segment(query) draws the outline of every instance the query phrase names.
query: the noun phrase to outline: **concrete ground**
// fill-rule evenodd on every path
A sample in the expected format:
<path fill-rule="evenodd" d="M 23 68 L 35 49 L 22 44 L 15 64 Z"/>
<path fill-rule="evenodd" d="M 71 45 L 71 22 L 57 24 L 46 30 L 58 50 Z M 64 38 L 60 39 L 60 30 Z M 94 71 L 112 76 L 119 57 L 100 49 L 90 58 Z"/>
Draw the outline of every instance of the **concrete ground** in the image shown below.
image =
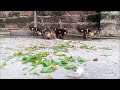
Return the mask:
<path fill-rule="evenodd" d="M 71 42 L 69 43 L 75 47 L 71 48 L 68 48 L 69 52 L 68 53 L 64 53 L 68 56 L 72 56 L 76 58 L 76 57 L 80 56 L 85 58 L 86 60 L 87 61 L 82 64 L 81 64 L 77 62 L 74 64 L 78 66 L 78 67 L 82 67 L 85 71 L 83 75 L 78 79 L 120 79 L 120 40 L 118 39 L 99 39 L 87 40 L 83 40 L 78 37 L 69 37 L 65 40 L 55 39 L 50 40 L 42 39 L 38 37 L 32 36 L 28 37 L 22 36 L 5 36 L 0 38 L 0 66 L 1 64 L 0 73 L 0 78 L 3 79 L 48 79 L 50 75 L 53 79 L 76 79 L 78 78 L 76 75 L 75 77 L 74 71 L 67 70 L 59 66 L 57 66 L 57 70 L 51 73 L 40 73 L 41 67 L 41 65 L 40 65 L 35 69 L 30 71 L 31 67 L 31 63 L 23 64 L 21 62 L 22 57 L 16 57 L 12 59 L 9 58 L 9 56 L 13 55 L 13 53 L 20 51 L 24 51 L 26 47 L 33 46 L 45 45 L 49 48 L 44 49 L 40 49 L 33 52 L 33 53 L 37 53 L 41 51 L 46 51 L 50 53 L 49 57 L 53 58 L 56 62 L 59 57 L 54 55 L 53 50 L 49 47 L 59 44 L 57 43 Z M 91 50 L 80 48 L 80 45 L 84 44 L 85 44 L 89 46 L 93 46 L 97 49 L 95 50 Z M 102 48 L 107 47 L 111 50 L 106 50 Z M 99 61 L 94 61 L 95 58 L 99 59 L 97 60 Z M 37 72 L 37 74 L 32 74 L 33 72 Z M 3 63 L 6 62 L 6 63 L 4 66 Z M 69 75 L 73 75 L 73 77 L 71 76 Z"/>

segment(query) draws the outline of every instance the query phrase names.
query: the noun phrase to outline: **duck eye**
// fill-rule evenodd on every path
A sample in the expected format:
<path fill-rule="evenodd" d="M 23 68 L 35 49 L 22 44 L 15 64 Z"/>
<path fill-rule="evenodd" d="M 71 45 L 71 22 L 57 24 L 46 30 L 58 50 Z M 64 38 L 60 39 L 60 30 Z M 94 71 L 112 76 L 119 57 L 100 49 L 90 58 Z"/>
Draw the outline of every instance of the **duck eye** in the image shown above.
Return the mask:
<path fill-rule="evenodd" d="M 67 32 L 64 32 L 65 35 Z"/>
<path fill-rule="evenodd" d="M 34 28 L 31 28 L 31 30 L 34 30 Z"/>

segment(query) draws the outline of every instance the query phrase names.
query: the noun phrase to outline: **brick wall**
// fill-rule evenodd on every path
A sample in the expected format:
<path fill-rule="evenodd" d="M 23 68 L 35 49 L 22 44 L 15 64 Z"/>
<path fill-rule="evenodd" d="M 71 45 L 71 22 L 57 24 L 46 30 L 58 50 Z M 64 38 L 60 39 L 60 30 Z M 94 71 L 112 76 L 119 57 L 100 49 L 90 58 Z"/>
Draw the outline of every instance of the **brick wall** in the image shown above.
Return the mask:
<path fill-rule="evenodd" d="M 39 24 L 40 27 L 42 23 L 43 24 L 48 27 L 52 28 L 57 27 L 61 27 L 59 26 L 65 27 L 69 29 L 69 33 L 76 34 L 78 33 L 77 28 L 78 27 L 85 26 L 89 26 L 87 27 L 91 26 L 96 27 L 96 24 L 98 27 L 99 22 L 99 18 L 100 16 L 98 12 L 94 11 L 37 11 L 37 20 Z M 16 30 L 20 30 L 22 28 L 26 26 L 26 29 L 29 24 L 33 25 L 34 18 L 33 17 L 33 11 L 0 11 L 0 29 L 3 30 L 1 29 Z"/>
<path fill-rule="evenodd" d="M 45 28 L 47 26 L 51 28 L 58 27 L 60 27 L 60 24 L 63 27 L 67 27 L 69 29 L 69 33 L 78 34 L 77 28 L 89 26 L 87 27 L 91 27 L 91 26 L 99 28 L 100 25 L 101 31 L 101 36 L 119 36 L 120 38 L 120 11 L 102 11 L 100 15 L 100 12 L 92 11 L 37 11 L 37 20 L 39 24 L 38 26 L 41 26 L 41 24 L 45 24 Z M 27 27 L 29 24 L 33 25 L 34 18 L 33 17 L 33 11 L 0 11 L 0 35 L 2 31 L 3 33 L 7 32 L 7 33 L 12 31 L 13 30 L 15 31 L 16 29 L 16 34 L 18 30 L 18 32 L 21 32 L 21 34 L 24 34 L 26 29 L 21 29 L 24 28 L 29 28 Z"/>
<path fill-rule="evenodd" d="M 33 13 L 30 11 L 0 11 L 0 28 L 13 29 L 19 29 L 26 25 L 28 23 L 33 22 Z"/>
<path fill-rule="evenodd" d="M 102 33 L 101 31 L 101 36 L 115 36 L 120 37 L 120 11 L 103 11 L 105 12 L 101 12 L 101 22 L 100 20 L 101 27 Z"/>

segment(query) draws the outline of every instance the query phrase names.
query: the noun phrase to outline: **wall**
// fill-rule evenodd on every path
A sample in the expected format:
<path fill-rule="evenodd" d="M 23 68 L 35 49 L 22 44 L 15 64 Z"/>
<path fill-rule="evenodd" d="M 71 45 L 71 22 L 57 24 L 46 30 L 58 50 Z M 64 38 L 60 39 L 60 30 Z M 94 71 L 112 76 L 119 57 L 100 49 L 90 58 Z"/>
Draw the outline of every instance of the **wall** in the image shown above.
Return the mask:
<path fill-rule="evenodd" d="M 45 27 L 55 28 L 53 27 L 61 27 L 59 26 L 65 27 L 69 29 L 69 33 L 76 34 L 78 34 L 78 31 L 76 29 L 82 26 L 82 27 L 87 26 L 92 27 L 90 26 L 97 27 L 99 26 L 100 16 L 99 12 L 93 11 L 37 11 L 37 20 L 39 24 L 38 26 L 40 27 L 42 23 L 43 25 L 44 23 Z M 15 30 L 19 32 L 19 31 L 23 33 L 24 33 L 25 29 L 22 28 L 28 28 L 29 23 L 30 24 L 33 25 L 34 18 L 33 17 L 33 11 L 0 11 L 0 28 L 1 32 L 6 32 L 4 31 L 8 32 L 10 31 L 11 33 L 14 29 L 15 32 Z"/>
<path fill-rule="evenodd" d="M 105 11 L 101 12 L 101 18 L 100 25 L 102 26 L 100 26 L 102 31 L 101 34 L 101 36 L 115 36 L 120 37 L 120 11 Z"/>

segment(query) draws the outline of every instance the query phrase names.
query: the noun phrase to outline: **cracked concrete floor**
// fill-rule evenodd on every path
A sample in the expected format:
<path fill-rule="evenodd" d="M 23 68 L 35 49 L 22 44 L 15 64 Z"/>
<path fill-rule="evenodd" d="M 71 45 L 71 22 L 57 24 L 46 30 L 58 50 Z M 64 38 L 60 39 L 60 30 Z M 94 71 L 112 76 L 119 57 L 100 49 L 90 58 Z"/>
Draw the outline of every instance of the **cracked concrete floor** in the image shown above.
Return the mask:
<path fill-rule="evenodd" d="M 20 60 L 22 59 L 20 58 L 8 59 L 8 57 L 14 53 L 14 52 L 22 50 L 26 47 L 38 45 L 44 44 L 42 45 L 52 46 L 58 44 L 56 43 L 60 43 L 70 41 L 73 46 L 74 44 L 74 48 L 70 48 L 68 53 L 66 53 L 66 55 L 76 57 L 76 56 L 80 56 L 85 57 L 87 61 L 82 64 L 78 64 L 85 70 L 84 76 L 80 78 L 83 79 L 120 79 L 120 40 L 118 39 L 107 39 L 89 40 L 80 40 L 79 38 L 77 39 L 65 40 L 55 39 L 51 40 L 41 39 L 38 37 L 34 37 L 14 36 L 11 36 L 7 37 L 1 37 L 0 40 L 0 64 L 3 64 L 7 59 L 6 65 L 2 68 L 4 69 L 0 69 L 0 78 L 3 79 L 46 79 L 50 74 L 53 78 L 54 79 L 69 79 L 71 78 L 66 76 L 69 75 L 73 73 L 73 71 L 66 70 L 60 67 L 54 72 L 52 73 L 40 73 L 40 67 L 37 68 L 36 71 L 39 75 L 30 74 L 30 72 L 26 69 L 24 68 L 30 68 L 30 64 L 22 64 Z M 86 44 L 90 46 L 94 46 L 98 49 L 96 50 L 89 50 L 80 48 L 80 43 L 82 43 Z M 107 47 L 111 48 L 111 50 L 107 50 L 99 49 L 103 47 Z M 55 55 L 51 54 L 51 56 L 55 61 L 56 59 Z M 48 48 L 45 50 L 51 53 L 52 51 L 52 50 Z M 94 61 L 92 60 L 96 58 L 98 58 L 98 61 Z M 43 49 L 42 51 L 44 51 Z M 38 52 L 37 50 L 36 52 Z"/>

